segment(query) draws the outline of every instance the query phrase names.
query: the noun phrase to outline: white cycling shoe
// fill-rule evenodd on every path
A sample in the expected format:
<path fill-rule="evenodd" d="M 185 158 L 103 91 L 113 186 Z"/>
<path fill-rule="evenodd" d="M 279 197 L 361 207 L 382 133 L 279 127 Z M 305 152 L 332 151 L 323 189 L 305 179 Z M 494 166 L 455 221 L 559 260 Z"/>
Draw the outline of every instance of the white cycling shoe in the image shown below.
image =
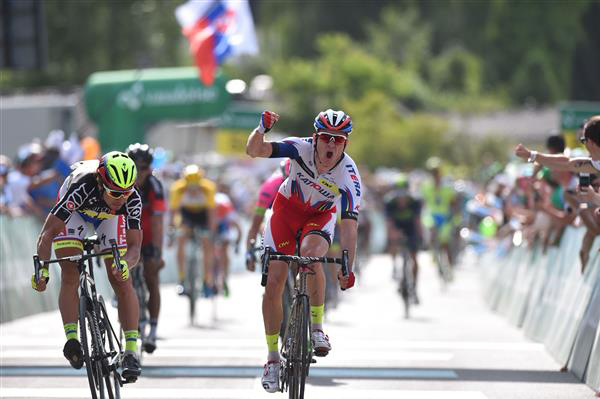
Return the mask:
<path fill-rule="evenodd" d="M 280 374 L 280 361 L 269 361 L 264 366 L 264 371 L 262 376 L 261 381 L 263 387 L 267 392 L 272 393 L 276 392 L 280 390 L 279 386 Z"/>
<path fill-rule="evenodd" d="M 313 330 L 311 334 L 311 340 L 315 356 L 323 357 L 327 355 L 331 349 L 331 345 L 330 345 L 328 336 L 324 334 L 323 330 Z"/>

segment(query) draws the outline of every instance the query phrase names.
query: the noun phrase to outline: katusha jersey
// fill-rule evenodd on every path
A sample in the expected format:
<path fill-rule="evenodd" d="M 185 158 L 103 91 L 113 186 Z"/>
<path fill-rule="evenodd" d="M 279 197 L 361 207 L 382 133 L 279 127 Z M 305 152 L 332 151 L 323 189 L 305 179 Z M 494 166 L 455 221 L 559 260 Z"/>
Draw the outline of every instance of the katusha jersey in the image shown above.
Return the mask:
<path fill-rule="evenodd" d="M 361 198 L 361 180 L 355 162 L 345 153 L 339 162 L 330 170 L 320 175 L 317 171 L 315 161 L 314 146 L 312 138 L 301 138 L 291 137 L 279 142 L 271 142 L 273 150 L 270 158 L 287 157 L 291 158 L 291 168 L 289 176 L 280 187 L 278 193 L 289 200 L 296 209 L 305 214 L 334 213 L 339 211 L 342 219 L 353 219 L 357 221 Z"/>
<path fill-rule="evenodd" d="M 78 212 L 87 222 L 100 222 L 104 220 L 111 219 L 118 215 L 124 215 L 125 219 L 125 228 L 139 230 L 142 210 L 142 201 L 139 193 L 135 190 L 130 196 L 125 204 L 119 209 L 115 211 L 111 210 L 102 197 L 102 193 L 98 186 L 96 171 L 100 161 L 94 160 L 77 162 L 72 167 L 73 171 L 66 179 L 59 192 L 59 200 L 52 210 L 51 213 L 63 221 L 67 221 L 73 212 Z"/>

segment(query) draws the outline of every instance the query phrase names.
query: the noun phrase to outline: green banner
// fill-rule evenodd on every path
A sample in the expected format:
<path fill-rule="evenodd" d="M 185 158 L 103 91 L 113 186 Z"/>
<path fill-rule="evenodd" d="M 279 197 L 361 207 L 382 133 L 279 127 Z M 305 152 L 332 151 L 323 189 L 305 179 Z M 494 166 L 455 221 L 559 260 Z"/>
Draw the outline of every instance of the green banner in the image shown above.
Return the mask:
<path fill-rule="evenodd" d="M 221 117 L 230 104 L 230 94 L 225 90 L 226 77 L 219 73 L 212 87 L 204 86 L 198 79 L 198 72 L 195 67 L 98 72 L 91 75 L 85 86 L 85 98 L 86 108 L 89 118 L 98 125 L 98 136 L 103 152 L 111 150 L 122 150 L 130 143 L 144 141 L 145 128 L 154 123 L 167 120 L 200 121 Z"/>

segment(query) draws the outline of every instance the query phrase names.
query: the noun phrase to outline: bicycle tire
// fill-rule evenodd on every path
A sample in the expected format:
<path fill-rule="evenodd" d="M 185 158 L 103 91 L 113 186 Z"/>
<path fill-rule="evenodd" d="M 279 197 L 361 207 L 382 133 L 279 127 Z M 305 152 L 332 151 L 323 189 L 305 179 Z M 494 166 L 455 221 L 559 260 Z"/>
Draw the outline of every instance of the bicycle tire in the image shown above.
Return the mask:
<path fill-rule="evenodd" d="M 189 288 L 188 296 L 190 304 L 189 305 L 189 309 L 190 325 L 194 325 L 195 321 L 196 311 L 196 302 L 198 294 L 197 280 L 198 268 L 197 256 L 194 254 L 188 258 L 187 267 L 187 281 Z M 197 245 L 193 245 L 193 251 L 198 251 Z"/>
<path fill-rule="evenodd" d="M 298 365 L 300 355 L 299 352 L 300 350 L 298 337 L 301 333 L 299 320 L 301 309 L 301 303 L 295 298 L 290 313 L 290 319 L 287 333 L 287 345 L 288 347 L 286 363 L 287 373 L 287 382 L 289 399 L 299 399 L 300 395 L 300 369 Z"/>
<path fill-rule="evenodd" d="M 94 330 L 95 328 L 94 323 L 90 309 L 89 298 L 81 295 L 79 305 L 80 342 L 82 349 L 86 371 L 92 399 L 97 399 L 99 392 L 102 399 L 103 397 L 103 388 L 102 390 L 103 383 L 101 378 L 99 378 L 97 364 L 93 361 L 94 347 Z"/>
<path fill-rule="evenodd" d="M 284 337 L 282 343 L 281 356 L 283 359 L 283 365 L 280 377 L 281 381 L 281 385 L 280 388 L 282 392 L 288 391 L 290 399 L 295 399 L 297 395 L 295 390 L 294 381 L 292 381 L 293 359 L 292 359 L 294 347 L 294 342 L 293 338 L 295 334 L 296 326 L 296 302 L 295 300 L 290 309 L 290 315 L 288 323 L 285 329 Z"/>
<path fill-rule="evenodd" d="M 312 348 L 309 352 L 309 346 L 311 338 L 310 323 L 309 321 L 310 317 L 310 308 L 308 296 L 302 296 L 300 301 L 302 310 L 300 313 L 300 332 L 299 336 L 300 342 L 300 384 L 299 399 L 303 399 L 304 397 L 306 379 L 308 375 L 311 362 L 312 352 Z"/>
<path fill-rule="evenodd" d="M 308 297 L 302 296 L 295 304 L 295 314 L 292 344 L 291 364 L 290 383 L 290 398 L 297 399 L 304 399 L 306 378 L 309 372 L 311 353 L 309 352 L 310 332 L 309 318 L 310 310 Z"/>
<path fill-rule="evenodd" d="M 108 343 L 108 353 L 116 352 L 118 355 L 120 352 L 120 348 L 116 348 L 114 339 L 117 340 L 114 336 L 114 331 L 110 322 L 103 297 L 100 295 L 98 300 L 102 322 L 104 323 L 103 330 L 105 339 L 104 344 L 105 350 Z M 120 399 L 120 376 L 117 370 L 118 365 L 111 366 L 107 365 L 109 368 L 108 372 L 104 377 L 109 399 Z"/>

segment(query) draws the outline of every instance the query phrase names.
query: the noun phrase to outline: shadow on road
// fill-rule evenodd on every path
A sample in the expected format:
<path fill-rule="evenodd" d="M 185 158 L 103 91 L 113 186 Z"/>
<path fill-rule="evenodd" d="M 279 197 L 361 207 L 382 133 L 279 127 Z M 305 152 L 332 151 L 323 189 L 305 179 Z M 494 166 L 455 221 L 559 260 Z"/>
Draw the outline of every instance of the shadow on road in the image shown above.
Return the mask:
<path fill-rule="evenodd" d="M 573 374 L 556 371 L 529 370 L 483 369 L 464 369 L 396 368 L 340 368 L 316 367 L 311 369 L 309 380 L 311 385 L 330 386 L 344 385 L 333 379 L 404 380 L 411 380 L 418 381 L 423 380 L 436 381 L 434 380 L 509 382 L 581 384 Z M 262 372 L 262 367 L 184 366 L 146 366 L 143 372 L 143 378 L 186 378 L 199 377 L 222 378 L 258 378 Z M 0 376 L 5 377 L 35 376 L 39 377 L 62 376 L 83 376 L 84 370 L 75 370 L 67 366 L 11 366 L 9 367 L 0 367 Z"/>

